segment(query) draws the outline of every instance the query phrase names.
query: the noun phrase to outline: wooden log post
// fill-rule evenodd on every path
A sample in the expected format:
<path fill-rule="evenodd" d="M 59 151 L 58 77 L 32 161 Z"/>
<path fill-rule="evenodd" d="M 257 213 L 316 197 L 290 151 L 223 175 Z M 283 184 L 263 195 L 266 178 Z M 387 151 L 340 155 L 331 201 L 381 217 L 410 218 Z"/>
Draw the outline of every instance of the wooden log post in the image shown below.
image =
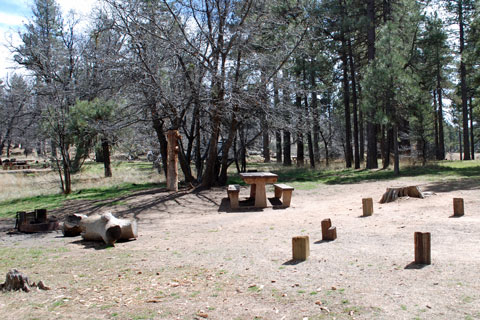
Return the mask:
<path fill-rule="evenodd" d="M 464 215 L 464 202 L 463 198 L 453 198 L 453 203 L 454 215 L 455 217 L 459 217 Z"/>
<path fill-rule="evenodd" d="M 336 227 L 332 226 L 331 219 L 325 219 L 321 221 L 322 235 L 322 240 L 325 241 L 332 241 L 336 239 L 337 238 Z"/>
<path fill-rule="evenodd" d="M 431 237 L 430 233 L 415 232 L 414 235 L 415 257 L 415 264 L 423 264 L 427 265 L 431 264 Z"/>
<path fill-rule="evenodd" d="M 178 144 L 178 140 L 180 137 L 178 130 L 168 130 L 167 135 L 167 189 L 171 191 L 178 191 L 178 155 L 179 149 Z"/>
<path fill-rule="evenodd" d="M 362 201 L 363 213 L 363 217 L 371 216 L 373 213 L 373 199 L 371 198 L 363 198 Z"/>
<path fill-rule="evenodd" d="M 292 238 L 292 248 L 293 260 L 298 260 L 303 261 L 307 259 L 310 254 L 309 237 L 307 236 L 297 236 Z"/>

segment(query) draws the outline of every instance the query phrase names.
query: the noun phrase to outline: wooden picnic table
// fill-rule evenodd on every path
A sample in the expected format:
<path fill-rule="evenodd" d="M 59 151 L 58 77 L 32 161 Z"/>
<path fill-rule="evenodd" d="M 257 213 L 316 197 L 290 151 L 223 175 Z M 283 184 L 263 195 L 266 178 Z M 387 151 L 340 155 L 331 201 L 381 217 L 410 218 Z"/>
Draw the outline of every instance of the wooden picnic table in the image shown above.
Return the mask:
<path fill-rule="evenodd" d="M 254 206 L 259 208 L 263 208 L 267 207 L 266 186 L 267 183 L 271 184 L 276 183 L 278 179 L 277 175 L 270 172 L 249 172 L 245 173 L 239 173 L 244 182 L 251 185 L 250 192 L 250 197 L 255 198 L 255 202 Z"/>

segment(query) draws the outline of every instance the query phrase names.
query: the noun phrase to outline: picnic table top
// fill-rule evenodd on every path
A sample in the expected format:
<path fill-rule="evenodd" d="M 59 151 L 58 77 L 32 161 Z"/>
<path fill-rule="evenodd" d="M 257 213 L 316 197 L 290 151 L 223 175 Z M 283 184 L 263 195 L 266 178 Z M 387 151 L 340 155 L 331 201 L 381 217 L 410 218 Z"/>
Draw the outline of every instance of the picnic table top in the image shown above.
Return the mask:
<path fill-rule="evenodd" d="M 240 173 L 240 176 L 243 178 L 264 178 L 277 177 L 279 176 L 275 174 L 270 172 L 247 172 L 245 173 Z"/>

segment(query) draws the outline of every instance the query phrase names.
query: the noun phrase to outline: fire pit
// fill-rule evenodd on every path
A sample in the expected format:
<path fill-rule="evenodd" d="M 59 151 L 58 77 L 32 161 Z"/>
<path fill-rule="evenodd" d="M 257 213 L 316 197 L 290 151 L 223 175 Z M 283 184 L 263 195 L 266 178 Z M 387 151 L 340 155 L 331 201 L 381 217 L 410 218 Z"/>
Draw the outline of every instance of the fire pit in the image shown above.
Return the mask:
<path fill-rule="evenodd" d="M 23 211 L 17 212 L 16 219 L 16 223 L 15 227 L 18 231 L 26 233 L 45 232 L 57 230 L 59 226 L 59 223 L 56 217 L 52 216 L 52 217 L 47 218 L 47 209 L 35 209 L 35 212 L 25 212 Z"/>

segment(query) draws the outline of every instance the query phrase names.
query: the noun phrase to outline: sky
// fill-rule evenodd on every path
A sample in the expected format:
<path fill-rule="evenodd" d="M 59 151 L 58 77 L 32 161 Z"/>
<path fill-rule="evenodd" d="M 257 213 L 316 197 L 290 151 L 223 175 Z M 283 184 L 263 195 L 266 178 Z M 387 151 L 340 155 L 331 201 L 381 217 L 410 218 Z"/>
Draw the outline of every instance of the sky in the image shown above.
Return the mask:
<path fill-rule="evenodd" d="M 22 27 L 32 16 L 32 12 L 31 8 L 33 4 L 33 0 L 0 0 L 0 79 L 5 79 L 7 75 L 16 71 L 11 68 L 15 66 L 12 55 L 7 47 L 10 42 L 15 44 L 19 42 L 18 31 L 22 31 Z M 72 10 L 81 15 L 89 17 L 87 16 L 91 10 L 99 0 L 56 0 L 64 14 Z"/>

